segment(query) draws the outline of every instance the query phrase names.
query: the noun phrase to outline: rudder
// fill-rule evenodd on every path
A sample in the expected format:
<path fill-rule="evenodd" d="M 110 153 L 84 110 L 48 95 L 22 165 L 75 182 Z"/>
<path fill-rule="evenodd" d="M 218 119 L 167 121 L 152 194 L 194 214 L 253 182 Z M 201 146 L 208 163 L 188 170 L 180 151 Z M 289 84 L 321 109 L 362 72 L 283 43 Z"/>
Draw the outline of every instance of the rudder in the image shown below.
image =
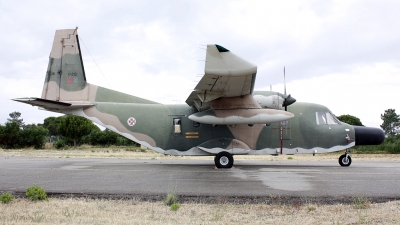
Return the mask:
<path fill-rule="evenodd" d="M 42 98 L 44 99 L 56 101 L 89 101 L 89 89 L 90 85 L 86 82 L 86 78 L 81 54 L 80 49 L 78 36 L 77 29 L 71 29 L 57 30 L 54 39 L 52 49 L 50 54 L 48 67 L 42 93 Z"/>

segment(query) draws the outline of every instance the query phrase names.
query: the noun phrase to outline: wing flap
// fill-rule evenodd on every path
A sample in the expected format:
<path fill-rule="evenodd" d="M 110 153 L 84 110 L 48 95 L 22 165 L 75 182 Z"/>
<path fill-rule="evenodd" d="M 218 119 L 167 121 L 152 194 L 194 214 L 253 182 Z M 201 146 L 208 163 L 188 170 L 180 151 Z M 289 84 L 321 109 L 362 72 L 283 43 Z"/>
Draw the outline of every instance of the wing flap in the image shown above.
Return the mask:
<path fill-rule="evenodd" d="M 205 74 L 196 86 L 194 91 L 191 94 L 186 101 L 188 105 L 196 107 L 200 111 L 201 111 L 207 108 L 203 104 L 222 97 L 237 97 L 252 94 L 254 87 L 257 69 L 257 66 L 241 58 L 219 45 L 208 45 L 207 50 L 205 68 Z"/>
<path fill-rule="evenodd" d="M 195 91 L 193 91 L 189 96 L 186 101 L 186 102 L 188 105 L 196 107 L 199 111 L 202 111 L 210 108 L 210 106 L 209 102 L 205 102 L 201 101 L 198 95 L 203 93 L 204 94 L 203 92 Z"/>

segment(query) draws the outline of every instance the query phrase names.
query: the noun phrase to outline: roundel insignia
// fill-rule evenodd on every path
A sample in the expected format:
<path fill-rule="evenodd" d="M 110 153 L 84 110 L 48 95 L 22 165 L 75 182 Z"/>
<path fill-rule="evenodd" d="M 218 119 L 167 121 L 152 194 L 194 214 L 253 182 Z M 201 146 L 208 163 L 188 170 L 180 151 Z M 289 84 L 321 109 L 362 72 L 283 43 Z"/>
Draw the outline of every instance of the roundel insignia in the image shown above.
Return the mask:
<path fill-rule="evenodd" d="M 128 125 L 130 126 L 134 126 L 136 123 L 136 119 L 132 117 L 130 117 L 127 121 Z"/>

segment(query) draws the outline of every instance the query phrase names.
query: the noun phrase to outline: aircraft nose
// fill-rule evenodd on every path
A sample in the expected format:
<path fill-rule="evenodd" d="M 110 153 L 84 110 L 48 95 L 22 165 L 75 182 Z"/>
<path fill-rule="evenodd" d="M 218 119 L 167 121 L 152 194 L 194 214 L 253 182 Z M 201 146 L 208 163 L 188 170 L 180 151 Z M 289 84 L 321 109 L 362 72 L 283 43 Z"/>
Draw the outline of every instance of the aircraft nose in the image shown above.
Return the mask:
<path fill-rule="evenodd" d="M 358 126 L 354 126 L 355 132 L 355 145 L 378 145 L 383 143 L 385 138 L 385 135 L 382 129 L 376 128 Z"/>

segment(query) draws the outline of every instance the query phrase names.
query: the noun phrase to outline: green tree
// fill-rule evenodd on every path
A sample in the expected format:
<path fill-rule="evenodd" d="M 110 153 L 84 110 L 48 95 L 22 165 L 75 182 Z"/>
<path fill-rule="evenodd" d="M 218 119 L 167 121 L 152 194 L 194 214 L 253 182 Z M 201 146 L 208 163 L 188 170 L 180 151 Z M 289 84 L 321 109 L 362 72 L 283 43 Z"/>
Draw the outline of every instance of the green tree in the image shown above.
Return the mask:
<path fill-rule="evenodd" d="M 3 128 L 1 128 L 2 132 L 0 141 L 2 145 L 6 148 L 14 148 L 19 147 L 19 136 L 20 128 L 18 123 L 16 122 L 7 122 Z"/>
<path fill-rule="evenodd" d="M 20 119 L 21 113 L 17 112 L 9 113 L 10 117 L 4 126 L 0 125 L 0 144 L 6 148 L 17 148 L 24 147 L 33 146 L 37 149 L 39 148 L 43 148 L 45 143 L 45 139 L 49 131 L 46 128 L 32 124 L 24 125 L 22 117 Z"/>
<path fill-rule="evenodd" d="M 49 130 L 49 135 L 54 136 L 58 136 L 61 134 L 58 131 L 58 126 L 60 125 L 62 118 L 63 117 L 49 117 L 45 119 L 44 122 L 42 126 L 45 128 Z"/>
<path fill-rule="evenodd" d="M 38 126 L 34 124 L 24 125 L 24 129 L 19 131 L 19 144 L 21 147 L 24 146 L 34 146 L 35 149 L 39 149 L 43 148 L 45 144 L 45 140 L 49 132 L 47 129 L 41 126 Z"/>
<path fill-rule="evenodd" d="M 60 140 L 60 134 L 58 131 L 58 126 L 60 125 L 62 118 L 63 117 L 49 117 L 45 119 L 43 124 L 42 126 L 47 129 L 48 129 L 49 133 L 48 134 L 49 138 L 49 142 L 52 143 L 53 138 L 56 138 L 56 140 Z"/>
<path fill-rule="evenodd" d="M 363 126 L 365 126 L 361 123 L 360 119 L 354 116 L 347 114 L 346 115 L 342 115 L 338 117 L 337 118 L 341 121 L 350 125 Z"/>
<path fill-rule="evenodd" d="M 92 145 L 112 145 L 117 143 L 117 139 L 119 135 L 114 132 L 111 131 L 107 129 L 103 131 L 98 130 L 96 131 L 92 131 L 90 135 L 90 141 Z"/>
<path fill-rule="evenodd" d="M 3 142 L 4 138 L 5 126 L 4 126 L 0 124 L 0 147 L 1 147 L 5 144 Z"/>
<path fill-rule="evenodd" d="M 21 118 L 19 117 L 21 117 L 21 113 L 16 111 L 14 112 L 13 112 L 9 114 L 10 118 L 7 119 L 7 123 L 17 122 L 15 123 L 19 124 L 19 127 L 23 127 L 24 125 L 23 119 Z"/>
<path fill-rule="evenodd" d="M 92 130 L 97 128 L 98 129 L 99 128 L 95 125 L 89 120 L 85 118 L 77 116 L 71 115 L 69 115 L 65 117 L 61 117 L 61 121 L 58 127 L 58 132 L 62 135 L 73 140 L 74 145 L 74 149 L 76 149 L 76 143 L 77 139 L 84 136 L 89 134 Z"/>
<path fill-rule="evenodd" d="M 130 146 L 136 146 L 138 145 L 134 142 L 108 129 L 106 129 L 102 131 L 100 129 L 96 130 L 95 128 L 90 134 L 85 136 L 80 139 L 80 142 L 92 145 L 100 145 L 105 146 L 109 145 Z"/>
<path fill-rule="evenodd" d="M 122 136 L 118 136 L 117 139 L 116 145 L 123 146 L 135 146 L 139 147 L 140 145 L 133 141 L 129 139 Z"/>
<path fill-rule="evenodd" d="M 21 117 L 21 113 L 16 111 L 9 114 L 10 118 L 8 118 L 6 123 L 4 127 L 0 128 L 1 129 L 0 138 L 0 144 L 4 146 L 6 148 L 12 148 L 19 147 L 19 136 L 20 128 L 23 127 L 24 123 L 22 118 L 19 117 Z"/>
<path fill-rule="evenodd" d="M 399 115 L 396 114 L 395 109 L 386 109 L 383 115 L 381 113 L 381 118 L 383 121 L 382 125 L 380 125 L 383 130 L 384 130 L 385 134 L 389 136 L 393 136 L 396 135 L 397 131 L 400 127 L 400 119 Z"/>

